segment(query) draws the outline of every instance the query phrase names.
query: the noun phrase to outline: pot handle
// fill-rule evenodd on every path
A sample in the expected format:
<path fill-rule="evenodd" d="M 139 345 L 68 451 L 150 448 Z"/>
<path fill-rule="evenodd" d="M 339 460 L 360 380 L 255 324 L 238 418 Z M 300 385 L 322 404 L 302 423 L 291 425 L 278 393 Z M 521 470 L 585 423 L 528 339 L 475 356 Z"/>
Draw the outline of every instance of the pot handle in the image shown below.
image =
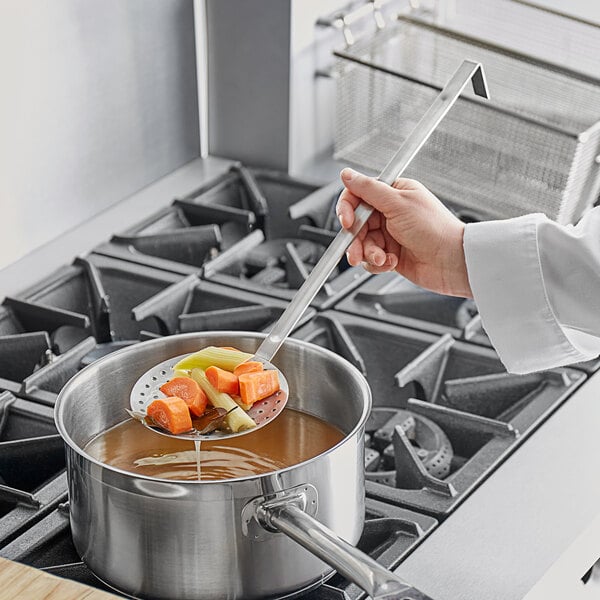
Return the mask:
<path fill-rule="evenodd" d="M 270 531 L 283 533 L 338 571 L 342 575 L 366 591 L 373 600 L 430 600 L 432 599 L 408 584 L 367 555 L 340 538 L 333 532 L 305 512 L 295 503 L 284 499 L 263 502 L 256 509 L 256 517 L 261 526 Z"/>

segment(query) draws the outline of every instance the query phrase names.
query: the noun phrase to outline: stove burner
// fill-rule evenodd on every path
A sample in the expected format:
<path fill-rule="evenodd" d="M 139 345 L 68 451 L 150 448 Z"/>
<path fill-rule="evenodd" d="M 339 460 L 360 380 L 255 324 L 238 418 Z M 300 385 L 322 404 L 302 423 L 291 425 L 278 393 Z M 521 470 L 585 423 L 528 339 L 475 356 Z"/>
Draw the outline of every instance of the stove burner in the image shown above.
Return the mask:
<path fill-rule="evenodd" d="M 395 461 L 396 453 L 405 451 L 399 436 L 394 436 L 395 427 L 400 427 L 414 448 L 416 454 L 429 474 L 434 477 L 441 479 L 449 475 L 453 454 L 452 447 L 448 438 L 439 426 L 429 419 L 418 414 L 406 410 L 374 407 L 367 422 L 366 430 L 369 435 L 367 446 L 379 456 L 377 461 L 370 452 L 366 475 L 368 480 L 396 487 L 407 487 L 397 476 Z"/>
<path fill-rule="evenodd" d="M 297 331 L 294 336 L 326 347 L 342 355 L 366 374 L 372 391 L 374 408 L 367 430 L 365 461 L 367 494 L 387 502 L 418 509 L 433 515 L 448 515 L 511 451 L 583 381 L 585 375 L 570 368 L 520 376 L 506 373 L 495 352 L 483 346 L 455 340 L 449 333 L 439 336 L 335 310 L 322 312 Z"/>
<path fill-rule="evenodd" d="M 302 286 L 308 275 L 323 253 L 325 248 L 321 245 L 311 241 L 291 238 L 268 240 L 250 250 L 244 262 L 241 276 L 254 282 L 284 289 L 297 289 Z M 329 283 L 324 283 L 323 290 L 329 297 L 334 294 Z M 330 279 L 336 277 L 340 272 L 340 266 L 331 273 Z"/>
<path fill-rule="evenodd" d="M 335 236 L 337 219 L 335 213 L 336 190 L 328 186 L 318 189 L 298 186 L 298 182 L 263 172 L 248 172 L 254 175 L 255 182 L 264 195 L 266 209 L 257 220 L 260 229 L 253 232 L 232 248 L 206 263 L 203 272 L 203 278 L 240 289 L 289 300 L 304 282 L 322 254 Z M 311 304 L 321 309 L 333 305 L 346 293 L 357 286 L 370 276 L 364 270 L 350 267 L 343 259 Z M 202 203 L 223 202 L 222 198 L 205 195 L 194 200 Z M 258 195 L 250 194 L 245 203 L 253 210 L 257 210 L 256 206 L 251 207 L 247 200 Z"/>

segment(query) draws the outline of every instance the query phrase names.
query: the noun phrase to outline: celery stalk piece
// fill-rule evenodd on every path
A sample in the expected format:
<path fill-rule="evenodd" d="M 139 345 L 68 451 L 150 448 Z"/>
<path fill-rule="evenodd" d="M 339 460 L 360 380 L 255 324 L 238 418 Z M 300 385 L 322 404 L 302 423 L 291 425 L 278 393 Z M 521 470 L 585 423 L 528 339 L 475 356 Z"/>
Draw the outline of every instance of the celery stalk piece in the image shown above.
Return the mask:
<path fill-rule="evenodd" d="M 234 371 L 235 367 L 251 358 L 253 354 L 211 346 L 209 346 L 184 358 L 173 367 L 174 370 L 190 370 L 195 368 L 199 368 L 204 370 L 211 366 L 215 366 L 230 371 Z"/>
<path fill-rule="evenodd" d="M 256 423 L 252 419 L 233 399 L 230 395 L 217 391 L 211 384 L 202 369 L 198 368 L 193 368 L 191 372 L 191 376 L 199 385 L 207 395 L 213 406 L 223 408 L 229 411 L 236 406 L 238 408 L 224 418 L 228 426 L 233 433 L 256 427 Z"/>

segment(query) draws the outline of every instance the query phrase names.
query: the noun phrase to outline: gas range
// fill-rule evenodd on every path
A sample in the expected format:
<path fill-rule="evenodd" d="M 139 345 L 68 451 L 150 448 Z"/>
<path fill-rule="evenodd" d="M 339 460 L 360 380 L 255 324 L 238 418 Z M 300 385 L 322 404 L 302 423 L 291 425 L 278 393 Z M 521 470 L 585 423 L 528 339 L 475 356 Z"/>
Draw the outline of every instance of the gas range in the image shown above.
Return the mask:
<path fill-rule="evenodd" d="M 83 366 L 117 348 L 149 338 L 183 332 L 222 329 L 269 330 L 337 230 L 334 213 L 337 185 L 322 187 L 275 172 L 251 169 L 235 163 L 227 171 L 176 197 L 164 197 L 162 207 L 101 242 L 90 251 L 5 299 L 0 308 L 0 556 L 98 587 L 104 587 L 82 563 L 71 543 L 63 446 L 53 424 L 52 407 L 60 388 Z M 465 514 L 471 496 L 488 487 L 511 456 L 518 457 L 538 431 L 545 431 L 550 416 L 561 409 L 598 369 L 597 362 L 522 377 L 507 374 L 484 334 L 474 304 L 423 292 L 397 275 L 371 276 L 342 262 L 301 320 L 293 335 L 335 351 L 355 365 L 367 377 L 373 392 L 374 407 L 367 426 L 365 461 L 367 502 L 365 530 L 358 546 L 387 567 L 401 570 L 424 552 L 439 533 L 449 531 L 455 519 Z M 366 597 L 360 589 L 337 575 L 303 597 L 313 599 Z M 427 592 L 422 581 L 411 581 L 412 570 L 404 578 Z"/>

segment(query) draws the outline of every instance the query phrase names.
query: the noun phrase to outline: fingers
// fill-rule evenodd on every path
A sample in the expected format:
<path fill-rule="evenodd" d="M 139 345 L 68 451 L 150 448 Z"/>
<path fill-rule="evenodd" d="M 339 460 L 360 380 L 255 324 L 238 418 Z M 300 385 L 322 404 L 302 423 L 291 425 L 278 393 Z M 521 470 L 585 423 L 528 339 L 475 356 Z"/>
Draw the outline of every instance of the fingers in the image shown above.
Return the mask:
<path fill-rule="evenodd" d="M 368 222 L 367 226 L 363 227 L 356 238 L 347 249 L 347 258 L 350 265 L 355 266 L 362 264 L 370 273 L 376 273 L 394 270 L 398 263 L 399 244 L 388 234 L 385 228 L 385 220 L 381 210 L 392 210 L 401 200 L 397 192 L 387 185 L 375 179 L 366 176 L 349 169 L 344 169 L 341 174 L 342 180 L 346 187 L 340 195 L 336 207 L 336 212 L 342 226 L 346 229 L 351 228 L 354 222 L 354 211 L 363 199 L 375 209 Z M 417 182 L 410 180 L 399 180 L 395 183 L 401 188 L 412 189 Z"/>
<path fill-rule="evenodd" d="M 374 208 L 387 216 L 398 208 L 398 203 L 402 201 L 401 197 L 395 189 L 388 185 L 374 178 L 359 173 L 349 168 L 344 168 L 341 173 L 341 177 L 344 184 L 353 197 L 362 199 Z"/>
<path fill-rule="evenodd" d="M 346 251 L 346 255 L 348 262 L 351 266 L 359 266 L 364 259 L 362 243 L 360 239 L 355 239 L 350 245 Z"/>
<path fill-rule="evenodd" d="M 354 211 L 362 200 L 353 194 L 348 189 L 344 189 L 338 199 L 336 207 L 336 213 L 343 228 L 347 229 L 351 228 L 354 222 Z M 368 221 L 368 226 L 364 229 L 375 229 L 380 228 L 382 219 L 379 211 L 374 211 Z"/>
<path fill-rule="evenodd" d="M 349 229 L 354 221 L 354 211 L 362 200 L 365 201 L 378 211 L 382 213 L 387 217 L 390 213 L 399 208 L 402 201 L 402 196 L 394 193 L 393 189 L 406 192 L 413 192 L 418 191 L 428 193 L 425 187 L 418 181 L 407 178 L 399 178 L 394 182 L 393 186 L 389 186 L 375 179 L 359 173 L 346 167 L 341 173 L 342 180 L 346 187 L 341 193 L 336 206 L 336 212 L 343 228 Z M 371 222 L 371 229 L 380 224 L 375 225 Z"/>
<path fill-rule="evenodd" d="M 372 266 L 380 267 L 384 265 L 386 259 L 385 244 L 385 239 L 381 230 L 377 230 L 368 233 L 363 242 L 363 258 Z"/>
<path fill-rule="evenodd" d="M 347 257 L 348 261 L 352 266 L 356 266 L 360 264 L 367 264 L 371 267 L 376 268 L 382 268 L 384 271 L 392 269 L 397 265 L 396 247 L 392 248 L 386 246 L 386 236 L 380 228 L 357 237 L 352 243 L 347 250 Z"/>
<path fill-rule="evenodd" d="M 394 271 L 398 263 L 397 257 L 390 253 L 389 252 L 386 256 L 384 263 L 380 266 L 376 266 L 366 262 L 361 263 L 364 269 L 373 274 L 380 274 L 385 272 Z"/>
<path fill-rule="evenodd" d="M 421 183 L 415 180 L 407 178 L 397 178 L 392 185 L 392 187 L 398 190 L 407 190 L 414 191 L 427 189 Z"/>
<path fill-rule="evenodd" d="M 368 260 L 365 248 L 365 241 L 367 237 L 371 235 L 366 226 L 361 229 L 361 230 L 346 251 L 347 260 L 351 266 L 357 266 L 363 262 Z M 369 246 L 369 251 L 372 256 L 373 250 L 373 246 Z"/>
<path fill-rule="evenodd" d="M 360 202 L 360 199 L 346 188 L 345 188 L 339 196 L 336 207 L 336 213 L 343 228 L 348 229 L 351 227 L 354 222 L 354 211 Z"/>

